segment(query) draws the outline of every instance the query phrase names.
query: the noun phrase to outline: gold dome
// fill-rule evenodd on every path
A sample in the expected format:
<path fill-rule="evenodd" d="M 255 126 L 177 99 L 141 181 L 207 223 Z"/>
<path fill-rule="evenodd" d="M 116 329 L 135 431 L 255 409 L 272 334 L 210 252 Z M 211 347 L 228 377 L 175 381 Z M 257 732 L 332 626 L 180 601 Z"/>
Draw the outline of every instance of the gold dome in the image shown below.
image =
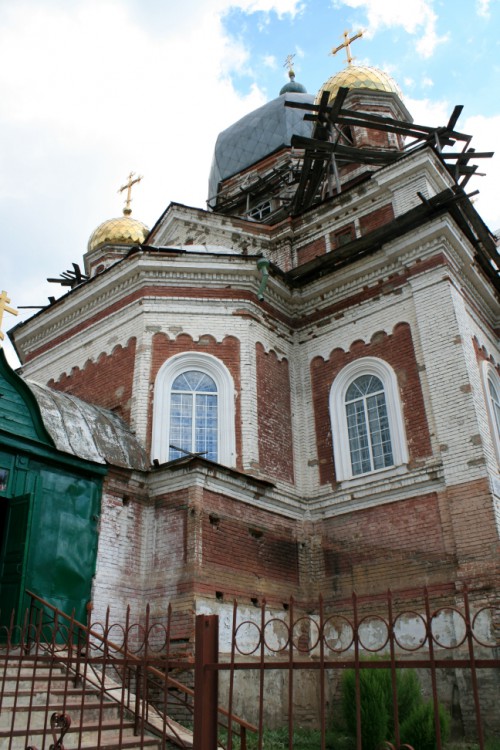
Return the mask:
<path fill-rule="evenodd" d="M 130 245 L 143 244 L 149 233 L 148 227 L 140 221 L 132 218 L 128 215 L 124 216 L 107 220 L 97 227 L 90 237 L 88 244 L 88 251 L 91 252 L 106 244 L 121 245 Z"/>
<path fill-rule="evenodd" d="M 316 98 L 315 103 L 319 103 L 323 91 L 329 91 L 329 102 L 333 101 L 340 87 L 346 87 L 350 89 L 368 89 L 396 94 L 402 100 L 402 94 L 396 82 L 387 74 L 379 69 L 366 66 L 349 65 L 344 69 L 327 80 L 327 81 L 321 88 Z"/>

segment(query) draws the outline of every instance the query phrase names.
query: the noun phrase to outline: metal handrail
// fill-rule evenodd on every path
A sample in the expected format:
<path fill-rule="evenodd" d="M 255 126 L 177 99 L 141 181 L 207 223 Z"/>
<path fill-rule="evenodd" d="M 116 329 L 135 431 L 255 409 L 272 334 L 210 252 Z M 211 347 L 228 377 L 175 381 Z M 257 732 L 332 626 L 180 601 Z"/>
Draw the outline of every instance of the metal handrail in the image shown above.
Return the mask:
<path fill-rule="evenodd" d="M 107 638 L 93 628 L 82 623 L 45 600 L 33 592 L 26 589 L 24 593 L 34 602 L 39 602 L 43 607 L 52 611 L 57 618 L 61 617 L 70 622 L 73 626 L 85 633 L 87 638 L 91 637 L 98 640 L 106 648 L 110 648 L 124 656 L 130 662 L 139 667 L 144 664 L 141 659 L 123 647 Z M 167 688 L 171 687 L 188 696 L 194 698 L 196 693 L 190 688 L 154 666 L 145 664 L 146 670 L 149 674 L 158 678 L 165 683 Z M 259 728 L 230 712 L 222 706 L 218 706 L 217 712 L 240 727 L 241 732 L 242 748 L 246 744 L 245 740 L 246 730 L 257 733 Z M 184 661 L 194 666 L 193 659 Z"/>

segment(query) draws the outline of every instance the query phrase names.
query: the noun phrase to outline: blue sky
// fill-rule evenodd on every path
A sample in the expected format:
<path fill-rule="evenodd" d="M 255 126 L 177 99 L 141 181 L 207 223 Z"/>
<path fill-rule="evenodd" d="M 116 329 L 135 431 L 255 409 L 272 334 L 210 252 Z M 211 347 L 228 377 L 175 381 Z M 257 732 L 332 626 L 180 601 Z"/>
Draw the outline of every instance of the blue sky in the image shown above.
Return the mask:
<path fill-rule="evenodd" d="M 497 197 L 500 175 L 500 0 L 183 0 L 182 4 L 166 0 L 0 0 L 0 225 L 2 238 L 0 288 L 7 290 L 14 306 L 45 304 L 48 295 L 59 295 L 63 289 L 44 281 L 81 261 L 88 238 L 99 222 L 120 214 L 123 203 L 117 192 L 131 170 L 145 176 L 133 195 L 133 214 L 151 227 L 170 201 L 204 207 L 212 152 L 217 133 L 246 113 L 277 95 L 286 78 L 285 57 L 293 53 L 296 78 L 312 93 L 346 64 L 344 55 L 330 56 L 329 50 L 341 43 L 344 29 L 365 30 L 364 37 L 351 48 L 357 62 L 383 68 L 397 80 L 416 123 L 444 125 L 456 103 L 465 105 L 457 128 L 472 135 L 475 149 L 498 152 L 480 167 L 488 176 L 471 180 L 468 187 L 481 190 L 476 206 L 492 229 L 500 229 L 500 202 Z M 19 320 L 5 316 L 3 330 Z M 8 344 L 7 355 L 15 362 Z"/>
<path fill-rule="evenodd" d="M 233 74 L 232 78 L 239 91 L 244 92 L 257 80 L 270 96 L 277 91 L 284 76 L 282 64 L 287 54 L 294 53 L 297 76 L 310 91 L 315 91 L 327 77 L 345 65 L 344 53 L 329 58 L 328 52 L 343 41 L 342 33 L 345 29 L 364 30 L 364 37 L 351 46 L 358 63 L 379 67 L 391 73 L 408 96 L 415 98 L 431 98 L 455 103 L 467 101 L 467 106 L 485 115 L 497 114 L 498 108 L 495 93 L 499 91 L 500 77 L 500 41 L 494 31 L 500 29 L 500 5 L 498 1 L 480 4 L 470 0 L 460 0 L 435 3 L 413 2 L 325 2 L 315 0 L 299 4 L 300 11 L 294 16 L 257 12 L 249 14 L 239 9 L 231 9 L 224 22 L 229 33 L 242 40 L 249 54 L 248 68 Z M 399 6 L 404 8 L 400 18 L 394 10 Z"/>

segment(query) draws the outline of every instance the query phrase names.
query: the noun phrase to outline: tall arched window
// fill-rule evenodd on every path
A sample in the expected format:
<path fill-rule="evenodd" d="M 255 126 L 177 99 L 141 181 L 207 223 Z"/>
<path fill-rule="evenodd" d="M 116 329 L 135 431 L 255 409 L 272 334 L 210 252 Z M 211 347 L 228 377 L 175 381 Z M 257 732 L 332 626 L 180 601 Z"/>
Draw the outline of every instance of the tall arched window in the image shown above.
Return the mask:
<path fill-rule="evenodd" d="M 365 473 L 393 465 L 393 458 L 392 445 L 384 386 L 381 380 L 372 374 L 358 376 L 348 387 L 345 398 L 345 405 L 351 464 L 353 475 Z"/>
<path fill-rule="evenodd" d="M 497 438 L 500 438 L 500 395 L 498 389 L 498 384 L 494 381 L 491 375 L 488 379 L 488 383 L 489 391 L 491 402 L 492 412 L 494 420 L 494 427 L 496 431 Z"/>
<path fill-rule="evenodd" d="M 338 374 L 333 383 L 330 396 L 330 407 L 336 476 L 338 480 L 344 480 L 406 463 L 408 459 L 408 454 L 398 386 L 394 371 L 385 361 L 371 356 L 350 363 Z"/>
<path fill-rule="evenodd" d="M 500 464 L 500 378 L 496 369 L 490 362 L 485 362 L 483 367 L 484 383 L 486 391 L 486 399 L 494 446 L 497 455 L 497 459 Z"/>
<path fill-rule="evenodd" d="M 192 352 L 188 352 L 173 357 L 166 361 L 158 373 L 155 384 L 152 444 L 152 457 L 162 463 L 185 455 L 184 451 L 203 454 L 204 458 L 228 465 L 235 465 L 234 414 L 234 389 L 232 377 L 223 363 L 211 355 Z"/>
<path fill-rule="evenodd" d="M 210 376 L 200 370 L 188 370 L 177 376 L 171 386 L 170 401 L 169 450 L 169 461 L 183 456 L 183 451 L 203 454 L 205 458 L 216 461 L 218 457 L 218 395 L 216 383 Z"/>

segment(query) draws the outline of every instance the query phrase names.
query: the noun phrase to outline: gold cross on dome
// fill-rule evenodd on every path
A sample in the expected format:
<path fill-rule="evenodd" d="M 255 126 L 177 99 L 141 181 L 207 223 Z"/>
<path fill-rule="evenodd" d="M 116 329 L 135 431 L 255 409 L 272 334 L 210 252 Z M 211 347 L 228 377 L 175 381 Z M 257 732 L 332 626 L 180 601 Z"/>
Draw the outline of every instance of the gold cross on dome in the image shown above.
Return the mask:
<path fill-rule="evenodd" d="M 10 300 L 8 296 L 6 291 L 2 291 L 0 295 L 0 327 L 1 325 L 4 311 L 16 316 L 19 314 L 17 310 L 9 306 Z M 4 340 L 4 334 L 0 329 L 0 340 Z"/>
<path fill-rule="evenodd" d="M 293 60 L 295 56 L 295 54 L 290 54 L 286 57 L 285 62 L 283 67 L 289 68 L 288 69 L 289 73 L 293 72 Z"/>
<path fill-rule="evenodd" d="M 350 51 L 350 44 L 363 36 L 363 31 L 360 31 L 356 34 L 350 38 L 349 37 L 350 32 L 346 30 L 343 34 L 344 42 L 340 45 L 333 49 L 330 54 L 334 55 L 344 48 L 346 49 L 347 62 L 351 66 L 353 58 Z"/>
<path fill-rule="evenodd" d="M 127 215 L 131 214 L 131 210 L 130 206 L 131 200 L 131 190 L 133 185 L 141 181 L 143 177 L 142 176 L 138 176 L 134 178 L 135 173 L 131 172 L 128 177 L 127 183 L 121 187 L 118 191 L 120 193 L 127 189 L 127 195 L 124 209 L 123 210 L 123 214 Z"/>

